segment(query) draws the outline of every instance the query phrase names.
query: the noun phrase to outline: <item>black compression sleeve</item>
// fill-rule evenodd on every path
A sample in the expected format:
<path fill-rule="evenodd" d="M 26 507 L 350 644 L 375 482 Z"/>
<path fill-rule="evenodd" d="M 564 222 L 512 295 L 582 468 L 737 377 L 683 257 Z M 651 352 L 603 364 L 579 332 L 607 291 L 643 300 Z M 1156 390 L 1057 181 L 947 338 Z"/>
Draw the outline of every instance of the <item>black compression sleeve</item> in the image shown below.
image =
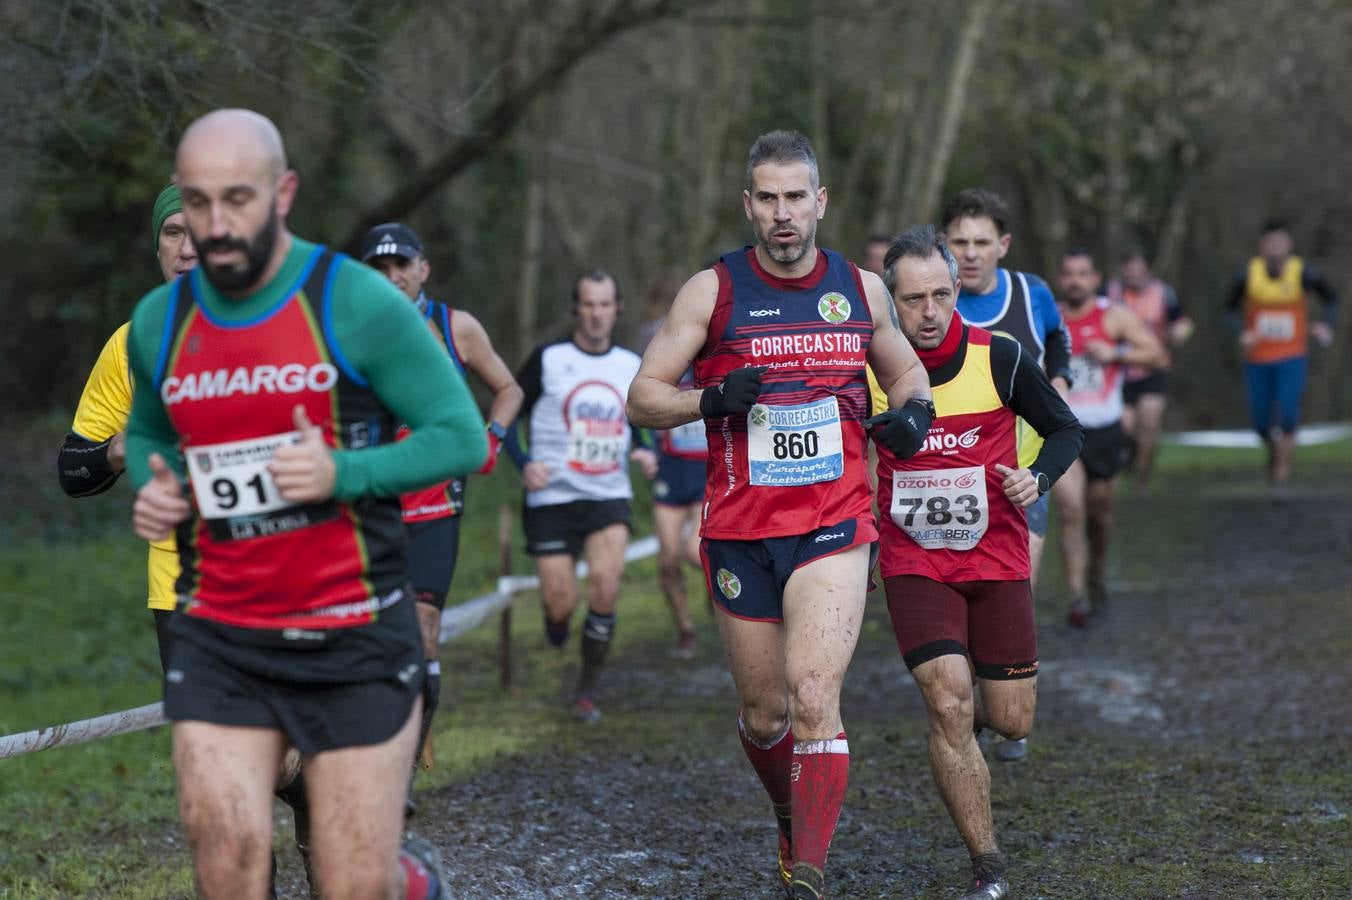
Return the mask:
<path fill-rule="evenodd" d="M 1048 378 L 1053 378 L 1059 376 L 1065 378 L 1068 383 L 1072 380 L 1069 366 L 1071 343 L 1069 332 L 1064 321 L 1059 328 L 1047 334 L 1044 352 L 1044 365 Z"/>
<path fill-rule="evenodd" d="M 79 498 L 96 495 L 109 489 L 117 480 L 122 472 L 113 470 L 108 461 L 108 448 L 111 439 L 96 443 L 70 431 L 65 437 L 58 454 L 57 463 L 59 482 L 64 492 L 70 497 Z"/>
<path fill-rule="evenodd" d="M 543 368 L 542 361 L 544 349 L 543 345 L 536 348 L 530 355 L 517 374 L 516 379 L 523 391 L 523 401 L 515 420 L 507 426 L 507 432 L 503 447 L 516 467 L 521 470 L 530 459 L 528 429 L 532 408 L 543 392 Z"/>
<path fill-rule="evenodd" d="M 1320 296 L 1322 302 L 1323 320 L 1331 328 L 1336 327 L 1336 319 L 1339 297 L 1337 293 L 1325 279 L 1320 271 L 1307 263 L 1302 270 L 1302 287 L 1307 290 L 1312 290 Z"/>
<path fill-rule="evenodd" d="M 1043 473 L 1054 483 L 1078 457 L 1083 441 L 1083 431 L 1078 420 L 1045 374 L 1015 340 L 998 336 L 992 340 L 991 351 L 992 372 L 1001 398 L 1010 409 L 1030 424 L 1044 439 L 1044 444 L 1030 468 Z"/>
<path fill-rule="evenodd" d="M 1184 312 L 1180 301 L 1176 292 L 1172 286 L 1164 285 L 1164 290 L 1166 313 L 1166 320 L 1170 325 L 1184 317 Z"/>
<path fill-rule="evenodd" d="M 1228 309 L 1239 310 L 1247 289 L 1247 272 L 1241 272 L 1232 283 L 1226 299 L 1226 305 Z"/>

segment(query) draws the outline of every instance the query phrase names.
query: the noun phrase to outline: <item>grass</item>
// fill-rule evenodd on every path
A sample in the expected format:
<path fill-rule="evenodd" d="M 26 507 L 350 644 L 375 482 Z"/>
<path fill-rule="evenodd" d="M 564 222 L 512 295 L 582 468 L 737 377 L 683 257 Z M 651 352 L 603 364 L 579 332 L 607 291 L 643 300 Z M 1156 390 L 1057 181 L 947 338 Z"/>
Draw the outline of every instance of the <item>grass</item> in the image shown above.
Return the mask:
<path fill-rule="evenodd" d="M 1226 884 L 1244 884 L 1243 896 L 1326 896 L 1332 886 L 1346 886 L 1351 829 L 1347 750 L 1293 740 L 1258 743 L 1239 754 L 1219 757 L 1203 743 L 1179 743 L 1161 760 L 1158 746 L 1124 739 L 1099 754 L 1100 765 L 1087 771 L 1083 761 L 1094 740 L 1065 722 L 1039 722 L 1037 766 L 998 780 L 996 799 L 1004 841 L 1028 868 L 1043 872 L 1045 896 L 1112 896 L 1125 871 L 1146 889 L 1131 896 L 1212 896 Z M 126 484 L 99 498 L 71 501 L 60 494 L 48 462 L 56 432 L 49 421 L 18 434 L 5 470 L 20 475 L 0 486 L 0 505 L 11 511 L 0 531 L 0 733 L 7 734 L 138 706 L 159 699 L 158 664 L 149 614 L 144 609 L 144 548 L 124 526 L 132 495 Z M 110 897 L 154 898 L 191 896 L 189 860 L 177 822 L 166 728 L 0 761 L 0 898 Z M 591 753 L 596 737 L 561 727 L 559 686 L 575 664 L 575 655 L 542 651 L 537 603 L 526 594 L 513 615 L 514 684 L 506 694 L 497 685 L 497 628 L 484 626 L 443 649 L 444 699 L 434 738 L 438 767 L 417 777 L 419 791 L 448 785 L 517 755 Z M 899 760 L 909 771 L 924 772 L 924 721 L 905 718 L 858 737 L 849 808 L 852 815 L 881 814 L 930 860 L 920 896 L 946 896 L 959 863 L 947 818 L 932 796 L 913 807 L 859 793 L 854 787 Z M 492 477 L 473 479 L 452 602 L 489 590 L 498 571 L 497 507 L 520 503 L 514 474 L 506 465 Z M 1261 451 L 1165 447 L 1155 494 L 1192 489 L 1261 497 Z M 658 595 L 650 559 L 627 570 L 615 654 L 646 654 L 674 638 L 670 617 Z M 656 745 L 691 746 L 705 725 L 699 714 L 678 710 L 667 716 L 616 711 L 606 737 L 609 751 L 639 754 Z M 1315 485 L 1320 473 L 1347 469 L 1352 440 L 1297 451 L 1297 484 Z M 1352 636 L 1332 629 L 1311 649 L 1327 664 L 1352 654 Z M 883 616 L 868 616 L 860 646 L 885 653 L 891 636 Z M 1171 533 L 1195 527 L 1201 513 L 1181 503 L 1176 518 L 1158 525 Z M 1053 535 L 1043 569 L 1052 593 L 1060 580 Z M 1128 577 L 1147 577 L 1152 563 L 1127 561 Z M 708 615 L 696 610 L 704 642 L 714 642 Z M 514 570 L 529 570 L 514 531 Z M 1296 597 L 1294 604 L 1337 602 L 1331 597 Z M 1057 792 L 1055 814 L 1046 807 L 1049 784 Z M 1039 607 L 1042 618 L 1059 616 L 1060 606 Z"/>
<path fill-rule="evenodd" d="M 145 547 L 126 526 L 133 492 L 125 482 L 96 498 L 72 500 L 62 495 L 48 461 L 60 439 L 56 422 L 41 422 L 19 434 L 13 451 L 18 477 L 0 487 L 0 506 L 18 512 L 0 527 L 0 614 L 6 624 L 0 639 L 0 734 L 12 734 L 140 706 L 160 699 L 160 671 L 150 614 L 145 607 Z M 192 895 L 189 859 L 178 828 L 168 728 L 157 729 L 0 760 L 0 898 L 116 897 L 151 898 Z M 532 593 L 521 597 L 512 620 L 516 689 L 505 697 L 497 684 L 498 628 L 483 626 L 444 649 L 443 713 L 435 724 L 436 769 L 419 775 L 417 790 L 444 785 L 506 755 L 531 752 L 557 729 L 557 704 L 544 685 L 557 685 L 574 657 L 529 652 L 539 644 L 538 605 Z M 521 548 L 516 475 L 506 461 L 492 476 L 472 479 L 451 603 L 490 591 L 499 572 L 498 507 L 505 502 L 512 510 L 514 572 L 530 571 Z M 656 590 L 652 561 L 632 567 L 626 578 L 624 630 L 636 637 L 670 629 L 670 618 Z M 634 510 L 638 535 L 650 533 L 646 496 L 641 491 Z"/>

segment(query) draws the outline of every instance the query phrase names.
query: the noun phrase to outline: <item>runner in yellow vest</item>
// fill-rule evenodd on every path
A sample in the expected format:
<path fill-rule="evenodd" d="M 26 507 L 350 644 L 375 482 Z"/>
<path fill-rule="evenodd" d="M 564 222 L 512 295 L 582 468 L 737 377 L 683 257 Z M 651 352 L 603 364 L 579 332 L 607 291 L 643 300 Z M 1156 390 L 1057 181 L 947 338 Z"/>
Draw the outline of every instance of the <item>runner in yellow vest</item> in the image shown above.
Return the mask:
<path fill-rule="evenodd" d="M 1240 337 L 1253 426 L 1268 448 L 1268 474 L 1273 483 L 1285 483 L 1289 478 L 1307 371 L 1308 337 L 1325 347 L 1331 345 L 1338 297 L 1316 269 L 1292 253 L 1292 240 L 1285 224 L 1274 221 L 1264 225 L 1259 244 L 1259 255 L 1250 260 L 1231 288 L 1229 308 L 1243 316 Z M 1324 307 L 1322 320 L 1309 321 L 1308 300 L 1310 290 L 1320 295 Z"/>
<path fill-rule="evenodd" d="M 112 486 L 125 468 L 125 431 L 131 408 L 133 386 L 127 359 L 127 335 L 130 323 L 123 323 L 107 340 L 86 381 L 71 428 L 58 453 L 58 473 L 62 489 L 71 497 L 80 498 L 102 493 Z M 187 231 L 178 187 L 169 184 L 158 195 L 152 213 L 152 237 L 163 276 L 167 282 L 197 266 L 197 253 Z M 173 586 L 180 570 L 173 536 L 150 544 L 148 563 L 148 606 L 153 612 L 162 667 L 167 653 L 163 629 L 177 598 Z"/>

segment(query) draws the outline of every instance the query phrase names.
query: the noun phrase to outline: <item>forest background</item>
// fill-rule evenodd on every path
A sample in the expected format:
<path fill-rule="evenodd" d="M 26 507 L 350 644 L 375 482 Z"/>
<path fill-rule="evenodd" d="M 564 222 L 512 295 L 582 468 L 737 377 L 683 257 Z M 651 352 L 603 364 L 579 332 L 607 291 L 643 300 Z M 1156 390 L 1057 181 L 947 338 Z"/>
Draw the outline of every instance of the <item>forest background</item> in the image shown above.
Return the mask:
<path fill-rule="evenodd" d="M 290 224 L 297 234 L 350 250 L 369 225 L 398 218 L 421 232 L 433 269 L 431 293 L 479 316 L 512 367 L 538 339 L 566 330 L 570 285 L 578 272 L 600 266 L 616 273 L 627 300 L 620 337 L 635 344 L 641 321 L 660 314 L 683 280 L 719 253 L 751 239 L 739 204 L 747 146 L 761 131 L 797 127 L 814 141 L 831 202 L 818 240 L 858 260 L 867 235 L 933 219 L 950 193 L 976 183 L 1002 192 L 1016 209 L 1009 265 L 1054 278 L 1060 252 L 1071 244 L 1091 246 L 1108 275 L 1125 248 L 1142 246 L 1199 326 L 1176 366 L 1172 427 L 1241 426 L 1245 420 L 1238 354 L 1224 315 L 1225 296 L 1267 218 L 1288 220 L 1298 248 L 1343 293 L 1352 292 L 1348 254 L 1352 132 L 1352 6 L 1340 1 L 1202 0 L 1185 4 L 1132 0 L 971 0 L 942 4 L 887 0 L 709 2 L 701 0 L 461 0 L 453 3 L 221 0 L 0 2 L 0 294 L 8 319 L 0 334 L 0 420 L 68 415 L 101 344 L 157 279 L 149 225 L 151 201 L 171 175 L 173 147 L 187 122 L 215 106 L 251 106 L 278 122 L 302 187 Z M 1351 315 L 1341 315 L 1334 347 L 1313 352 L 1307 420 L 1345 419 L 1352 410 Z"/>

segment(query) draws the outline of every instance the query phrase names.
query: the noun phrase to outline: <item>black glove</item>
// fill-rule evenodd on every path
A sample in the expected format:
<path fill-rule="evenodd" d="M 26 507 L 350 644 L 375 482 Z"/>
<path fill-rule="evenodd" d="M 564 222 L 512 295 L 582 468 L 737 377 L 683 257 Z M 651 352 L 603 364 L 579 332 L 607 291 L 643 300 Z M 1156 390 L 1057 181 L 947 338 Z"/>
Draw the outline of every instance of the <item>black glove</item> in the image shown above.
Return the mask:
<path fill-rule="evenodd" d="M 738 414 L 745 414 L 755 403 L 760 394 L 762 378 L 767 366 L 738 368 L 728 373 L 720 384 L 704 389 L 700 399 L 700 412 L 704 418 L 715 418 Z"/>
<path fill-rule="evenodd" d="M 924 445 L 929 428 L 935 414 L 932 401 L 913 398 L 898 409 L 889 409 L 864 421 L 865 428 L 872 429 L 871 436 L 874 441 L 885 447 L 900 459 L 910 458 Z"/>

